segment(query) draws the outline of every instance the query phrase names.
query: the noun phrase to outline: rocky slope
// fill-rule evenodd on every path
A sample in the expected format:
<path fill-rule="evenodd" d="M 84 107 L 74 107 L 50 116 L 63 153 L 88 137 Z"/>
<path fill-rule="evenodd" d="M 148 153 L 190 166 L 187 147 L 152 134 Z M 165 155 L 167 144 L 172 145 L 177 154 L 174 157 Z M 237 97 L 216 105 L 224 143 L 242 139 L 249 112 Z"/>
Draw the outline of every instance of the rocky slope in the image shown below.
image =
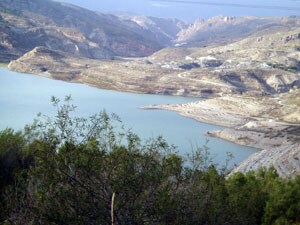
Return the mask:
<path fill-rule="evenodd" d="M 91 11 L 71 5 L 47 0 L 0 0 L 0 47 L 3 52 L 1 55 L 1 61 L 8 61 L 16 58 L 38 46 L 44 46 L 56 50 L 60 50 L 76 56 L 80 56 L 97 59 L 108 58 L 115 56 L 146 56 L 160 49 L 163 46 L 155 40 L 147 36 L 147 32 L 142 35 L 137 32 L 125 23 L 120 18 L 110 15 L 95 13 Z"/>
<path fill-rule="evenodd" d="M 198 20 L 187 28 L 178 33 L 176 41 L 179 45 L 185 44 L 191 46 L 205 46 L 214 44 L 231 43 L 242 39 L 259 32 L 266 33 L 264 34 L 277 30 L 286 31 L 290 29 L 299 26 L 300 22 L 300 17 L 246 17 L 248 16 L 241 17 L 217 16 L 207 20 L 201 19 Z"/>
<path fill-rule="evenodd" d="M 149 37 L 159 43 L 163 46 L 172 46 L 175 39 L 176 39 L 179 32 L 184 29 L 187 28 L 187 24 L 183 21 L 176 19 L 171 19 L 159 18 L 143 16 L 120 16 L 120 18 L 130 26 L 137 32 L 141 35 L 145 35 Z"/>
<path fill-rule="evenodd" d="M 0 3 L 0 48 L 2 52 L 0 56 L 0 61 L 7 62 L 17 58 L 36 47 L 43 46 L 50 49 L 63 51 L 71 55 L 96 59 L 107 59 L 115 56 L 132 57 L 147 56 L 164 47 L 178 45 L 186 42 L 191 46 L 207 45 L 223 43 L 230 43 L 258 32 L 266 33 L 276 30 L 287 31 L 294 27 L 299 26 L 299 17 L 280 18 L 234 17 L 224 17 L 220 16 L 207 20 L 200 20 L 189 26 L 182 21 L 175 19 L 165 19 L 141 16 L 116 16 L 98 13 L 93 12 L 73 5 L 56 2 L 48 0 L 2 0 Z"/>
<path fill-rule="evenodd" d="M 276 30 L 268 34 L 258 33 L 240 41 L 227 45 L 215 47 L 180 49 L 165 49 L 151 56 L 151 60 L 176 65 L 186 62 L 186 66 L 190 65 L 190 71 L 198 71 L 194 67 L 205 68 L 210 68 L 210 79 L 215 76 L 215 81 L 224 80 L 223 84 L 236 87 L 242 95 L 232 95 L 225 92 L 224 86 L 220 86 L 224 97 L 207 100 L 203 102 L 178 105 L 155 106 L 149 108 L 156 108 L 176 111 L 183 115 L 200 121 L 224 126 L 229 128 L 219 131 L 212 132 L 207 135 L 220 138 L 240 144 L 255 147 L 263 150 L 248 158 L 235 168 L 233 172 L 246 172 L 264 167 L 274 166 L 282 177 L 288 177 L 300 173 L 300 165 L 299 161 L 300 153 L 300 94 L 299 87 L 300 73 L 299 68 L 300 56 L 299 52 L 300 36 L 299 27 L 284 32 Z M 172 60 L 172 55 L 177 55 L 177 58 Z M 265 90 L 263 94 L 260 90 Z"/>
<path fill-rule="evenodd" d="M 258 33 L 235 43 L 215 47 L 195 48 L 167 48 L 157 52 L 150 56 L 149 60 L 155 63 L 159 64 L 163 67 L 180 68 L 184 70 L 180 76 L 183 82 L 187 82 L 192 80 L 196 83 L 206 81 L 207 85 L 207 93 L 212 95 L 216 94 L 241 93 L 247 92 L 274 93 L 285 92 L 289 90 L 293 87 L 299 87 L 300 71 L 300 29 L 297 27 L 284 32 L 275 30 L 266 34 Z"/>
<path fill-rule="evenodd" d="M 182 95 L 201 97 L 211 97 L 232 94 L 250 93 L 255 94 L 271 94 L 288 92 L 291 88 L 300 88 L 300 53 L 299 49 L 300 43 L 300 28 L 287 32 L 277 32 L 265 35 L 253 36 L 232 44 L 217 47 L 195 48 L 173 48 L 161 50 L 147 58 L 116 59 L 97 62 L 64 54 L 57 60 L 56 55 L 61 53 L 53 50 L 53 54 L 48 54 L 49 48 L 38 48 L 26 54 L 17 60 L 10 63 L 9 68 L 13 70 L 40 74 L 47 71 L 52 77 L 69 80 L 60 74 L 64 74 L 68 77 L 75 73 L 80 77 L 80 81 L 104 88 L 117 89 L 134 92 Z"/>
<path fill-rule="evenodd" d="M 100 88 L 142 93 L 165 94 L 182 95 L 185 88 L 189 88 L 192 83 L 179 83 L 177 73 L 180 73 L 181 71 L 163 68 L 159 65 L 153 64 L 147 60 L 142 58 L 119 59 L 111 60 L 95 60 L 84 58 L 74 57 L 60 51 L 53 50 L 43 47 L 38 47 L 27 53 L 18 59 L 11 62 L 8 66 L 9 69 L 16 71 L 37 74 L 51 78 L 85 83 Z M 190 93 L 199 96 L 200 90 L 196 89 Z"/>

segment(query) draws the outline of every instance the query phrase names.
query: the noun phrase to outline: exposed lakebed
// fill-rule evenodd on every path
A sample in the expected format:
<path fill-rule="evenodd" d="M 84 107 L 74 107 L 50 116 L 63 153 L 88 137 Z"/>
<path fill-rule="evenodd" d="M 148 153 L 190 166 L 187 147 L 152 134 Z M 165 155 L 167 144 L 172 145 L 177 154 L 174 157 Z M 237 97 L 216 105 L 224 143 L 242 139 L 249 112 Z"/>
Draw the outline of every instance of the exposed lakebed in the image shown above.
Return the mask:
<path fill-rule="evenodd" d="M 223 129 L 217 126 L 201 123 L 194 120 L 183 117 L 174 112 L 159 110 L 142 110 L 138 108 L 147 105 L 183 103 L 200 100 L 194 98 L 143 94 L 136 94 L 105 90 L 94 88 L 83 84 L 71 83 L 55 80 L 33 75 L 12 72 L 4 68 L 0 68 L 0 130 L 10 127 L 17 129 L 23 128 L 25 124 L 30 124 L 39 112 L 48 115 L 55 116 L 55 110 L 50 103 L 51 95 L 62 99 L 67 95 L 71 95 L 73 99 L 73 103 L 78 106 L 77 113 L 81 116 L 88 117 L 104 109 L 110 113 L 115 113 L 120 116 L 127 129 L 130 128 L 141 137 L 144 139 L 161 135 L 171 144 L 177 145 L 179 153 L 184 154 L 191 152 L 192 147 L 198 146 L 202 146 L 209 140 L 208 146 L 213 157 L 216 162 L 224 162 L 227 152 L 231 152 L 235 156 L 231 164 L 239 163 L 257 150 L 255 149 L 238 145 L 215 138 L 210 138 L 204 135 L 208 131 Z"/>

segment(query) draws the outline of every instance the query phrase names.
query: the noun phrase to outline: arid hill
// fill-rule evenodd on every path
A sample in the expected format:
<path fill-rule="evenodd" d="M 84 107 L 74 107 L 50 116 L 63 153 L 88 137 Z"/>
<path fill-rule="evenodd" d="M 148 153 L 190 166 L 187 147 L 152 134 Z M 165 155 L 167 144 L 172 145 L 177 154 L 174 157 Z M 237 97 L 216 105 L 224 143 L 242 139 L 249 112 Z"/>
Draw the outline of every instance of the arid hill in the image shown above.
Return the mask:
<path fill-rule="evenodd" d="M 130 24 L 119 17 L 93 12 L 82 8 L 67 4 L 46 0 L 2 0 L 0 4 L 0 47 L 2 52 L 0 60 L 6 62 L 16 58 L 38 46 L 43 46 L 50 49 L 63 51 L 72 55 L 96 59 L 110 58 L 114 56 L 123 56 L 132 57 L 149 55 L 163 47 L 157 40 L 154 33 L 144 29 L 136 23 L 132 22 Z"/>

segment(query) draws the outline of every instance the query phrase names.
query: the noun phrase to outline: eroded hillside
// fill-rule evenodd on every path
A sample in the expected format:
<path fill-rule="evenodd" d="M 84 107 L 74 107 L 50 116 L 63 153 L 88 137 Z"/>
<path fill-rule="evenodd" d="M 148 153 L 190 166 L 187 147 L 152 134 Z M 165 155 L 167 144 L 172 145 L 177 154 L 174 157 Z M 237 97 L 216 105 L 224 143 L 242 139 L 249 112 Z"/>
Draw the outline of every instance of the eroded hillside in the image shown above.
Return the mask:
<path fill-rule="evenodd" d="M 63 51 L 72 55 L 96 59 L 110 58 L 114 56 L 146 56 L 164 47 L 159 43 L 150 35 L 148 31 L 141 32 L 142 28 L 136 23 L 130 26 L 122 20 L 116 16 L 97 13 L 78 7 L 72 5 L 45 0 L 36 1 L 32 0 L 2 0 L 0 3 L 0 26 L 1 30 L 0 37 L 0 45 L 2 52 L 0 60 L 6 62 L 16 58 L 38 46 L 43 46 L 50 49 Z"/>
<path fill-rule="evenodd" d="M 103 88 L 114 89 L 134 92 L 179 95 L 202 97 L 210 97 L 223 95 L 248 93 L 257 94 L 271 94 L 288 92 L 292 88 L 298 88 L 300 84 L 300 53 L 299 49 L 300 43 L 300 28 L 287 32 L 278 32 L 262 35 L 255 35 L 238 42 L 218 47 L 192 48 L 166 48 L 146 58 L 115 58 L 115 60 L 104 60 L 100 61 L 83 58 L 42 47 L 36 48 L 15 61 L 10 63 L 9 68 L 17 71 L 34 73 L 64 80 L 75 80 Z"/>
<path fill-rule="evenodd" d="M 266 34 L 270 32 L 276 31 L 288 31 L 300 25 L 300 17 L 262 17 L 246 16 L 242 17 L 226 16 L 217 16 L 206 20 L 200 19 L 191 24 L 185 29 L 183 29 L 178 33 L 176 41 L 179 45 L 198 46 L 206 46 L 214 44 L 226 44 L 237 41 L 241 40 L 256 33 L 260 32 Z"/>

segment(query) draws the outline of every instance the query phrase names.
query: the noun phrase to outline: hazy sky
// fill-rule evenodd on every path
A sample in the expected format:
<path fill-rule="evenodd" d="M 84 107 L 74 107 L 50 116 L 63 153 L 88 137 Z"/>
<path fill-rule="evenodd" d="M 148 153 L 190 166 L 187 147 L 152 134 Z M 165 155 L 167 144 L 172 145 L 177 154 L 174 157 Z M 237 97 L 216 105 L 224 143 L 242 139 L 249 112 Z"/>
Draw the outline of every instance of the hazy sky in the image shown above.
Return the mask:
<path fill-rule="evenodd" d="M 270 16 L 300 15 L 300 0 L 202 0 L 164 0 L 160 1 L 140 0 L 61 0 L 59 1 L 67 2 L 96 11 L 105 12 L 126 12 L 134 14 L 150 15 L 160 17 L 174 17 L 188 21 L 192 21 L 198 18 L 207 18 L 219 15 L 230 15 L 234 16 L 245 15 Z"/>

